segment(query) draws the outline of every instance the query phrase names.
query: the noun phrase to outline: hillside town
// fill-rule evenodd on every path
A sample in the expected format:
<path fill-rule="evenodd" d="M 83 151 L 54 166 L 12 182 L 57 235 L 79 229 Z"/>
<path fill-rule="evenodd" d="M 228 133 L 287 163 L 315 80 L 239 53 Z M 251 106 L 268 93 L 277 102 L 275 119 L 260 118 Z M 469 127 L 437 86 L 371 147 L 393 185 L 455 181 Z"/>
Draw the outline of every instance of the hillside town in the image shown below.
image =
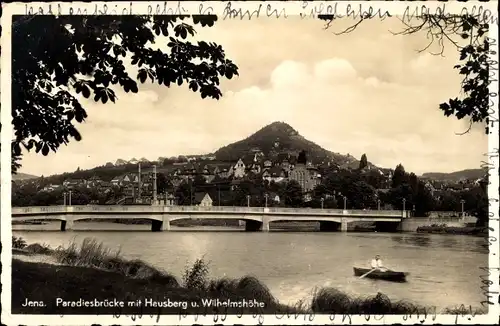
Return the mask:
<path fill-rule="evenodd" d="M 270 183 L 282 183 L 293 180 L 299 184 L 307 201 L 313 189 L 321 183 L 322 176 L 321 172 L 328 168 L 340 168 L 328 162 L 325 166 L 314 165 L 307 161 L 305 152 L 297 157 L 284 152 L 274 157 L 268 157 L 259 151 L 254 151 L 234 162 L 217 162 L 211 157 L 188 158 L 168 159 L 151 162 L 145 159 L 137 160 L 133 159 L 128 162 L 119 159 L 115 165 L 106 164 L 104 168 L 128 168 L 133 167 L 136 171 L 129 171 L 112 177 L 100 176 L 98 172 L 87 178 L 66 178 L 60 183 L 50 183 L 43 186 L 40 191 L 50 192 L 63 189 L 67 191 L 83 188 L 94 189 L 102 193 L 108 193 L 117 188 L 121 189 L 125 197 L 132 198 L 136 201 L 140 198 L 146 202 L 152 202 L 155 174 L 157 178 L 157 183 L 161 183 L 157 189 L 159 197 L 163 196 L 162 201 L 171 196 L 182 183 L 191 182 L 201 179 L 207 186 L 216 185 L 220 187 L 227 186 L 233 191 L 237 188 L 239 183 L 246 179 L 259 180 Z M 79 171 L 73 173 L 78 175 Z M 390 171 L 387 177 L 390 178 Z M 162 185 L 166 181 L 167 185 Z"/>
<path fill-rule="evenodd" d="M 201 156 L 170 158 L 151 162 L 145 159 L 125 161 L 120 159 L 116 164 L 109 164 L 90 170 L 80 170 L 62 175 L 19 182 L 15 186 L 19 194 L 28 189 L 37 194 L 35 202 L 26 202 L 26 198 L 16 201 L 14 192 L 13 200 L 17 205 L 84 204 L 107 204 L 188 205 L 279 206 L 338 207 L 372 209 L 401 209 L 401 204 L 394 199 L 405 197 L 406 209 L 417 211 L 422 208 L 420 214 L 438 210 L 465 214 L 477 208 L 474 189 L 479 189 L 483 179 L 448 182 L 418 178 L 412 173 L 406 173 L 400 164 L 395 170 L 379 168 L 368 162 L 365 155 L 357 162 L 341 165 L 330 161 L 316 164 L 308 160 L 306 151 L 301 151 L 297 156 L 284 152 L 266 155 L 257 149 L 250 149 L 247 154 L 233 162 L 218 161 L 211 156 Z M 414 185 L 415 193 L 403 187 L 406 183 Z M 418 183 L 424 187 L 427 199 L 422 190 L 418 193 Z M 398 175 L 404 175 L 398 182 Z"/>

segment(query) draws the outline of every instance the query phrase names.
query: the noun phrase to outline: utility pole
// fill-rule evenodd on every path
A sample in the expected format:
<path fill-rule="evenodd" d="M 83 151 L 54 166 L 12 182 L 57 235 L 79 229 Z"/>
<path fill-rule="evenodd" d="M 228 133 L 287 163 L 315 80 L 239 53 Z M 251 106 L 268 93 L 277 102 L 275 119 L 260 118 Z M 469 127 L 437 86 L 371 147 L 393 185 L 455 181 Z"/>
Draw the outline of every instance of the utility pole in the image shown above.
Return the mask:
<path fill-rule="evenodd" d="M 141 199 L 141 164 L 139 161 L 138 166 L 138 198 L 140 202 Z"/>
<path fill-rule="evenodd" d="M 157 174 L 156 165 L 153 165 L 153 202 L 155 206 L 157 203 Z"/>
<path fill-rule="evenodd" d="M 408 217 L 406 215 L 406 199 L 404 198 L 402 199 L 403 205 L 403 216 L 404 218 Z"/>
<path fill-rule="evenodd" d="M 189 185 L 190 183 L 190 206 L 194 205 L 193 204 L 193 200 L 192 189 L 192 181 L 193 180 L 189 179 L 190 180 Z"/>

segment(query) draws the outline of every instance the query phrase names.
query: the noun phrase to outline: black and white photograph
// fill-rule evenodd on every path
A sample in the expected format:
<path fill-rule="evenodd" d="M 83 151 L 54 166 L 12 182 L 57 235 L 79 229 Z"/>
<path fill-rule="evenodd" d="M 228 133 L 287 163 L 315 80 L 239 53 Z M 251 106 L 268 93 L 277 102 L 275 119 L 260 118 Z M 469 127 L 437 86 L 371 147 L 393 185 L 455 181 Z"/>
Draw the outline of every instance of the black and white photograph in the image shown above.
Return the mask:
<path fill-rule="evenodd" d="M 86 323 L 103 323 L 100 318 L 115 316 L 115 323 L 130 323 L 130 316 L 149 316 L 138 323 L 182 323 L 178 316 L 239 316 L 241 324 L 255 324 L 259 315 L 271 323 L 306 322 L 303 316 L 316 316 L 307 323 L 332 323 L 332 316 L 356 316 L 365 323 L 364 315 L 397 316 L 402 324 L 443 315 L 468 323 L 498 322 L 498 199 L 498 157 L 490 154 L 498 148 L 498 104 L 495 93 L 498 85 L 497 12 L 490 3 L 461 3 L 439 11 L 439 4 L 423 7 L 415 2 L 393 7 L 390 1 L 371 6 L 369 2 L 325 2 L 321 3 L 249 2 L 206 3 L 188 2 L 133 2 L 107 5 L 87 3 L 88 11 L 72 8 L 70 3 L 39 4 L 10 3 L 2 7 L 2 246 L 2 284 L 8 268 L 8 287 L 3 286 L 2 311 L 21 324 L 41 323 L 57 325 L 57 318 L 84 315 Z"/>

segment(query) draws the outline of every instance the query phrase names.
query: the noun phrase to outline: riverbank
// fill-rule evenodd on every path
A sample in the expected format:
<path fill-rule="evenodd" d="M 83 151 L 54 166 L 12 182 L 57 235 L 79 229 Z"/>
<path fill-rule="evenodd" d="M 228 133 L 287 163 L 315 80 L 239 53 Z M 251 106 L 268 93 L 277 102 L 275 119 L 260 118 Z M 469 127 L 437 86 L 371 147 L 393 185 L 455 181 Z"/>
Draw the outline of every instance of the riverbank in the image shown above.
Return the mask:
<path fill-rule="evenodd" d="M 412 303 L 401 301 L 393 302 L 386 295 L 379 293 L 369 297 L 351 297 L 333 288 L 317 289 L 310 300 L 303 300 L 291 305 L 281 304 L 259 280 L 251 276 L 246 276 L 239 279 L 209 279 L 209 265 L 203 260 L 198 260 L 190 267 L 185 270 L 180 280 L 167 272 L 158 269 L 140 260 L 128 260 L 121 258 L 120 252 L 115 252 L 92 239 L 85 239 L 80 245 L 73 243 L 66 248 L 52 248 L 36 243 L 13 250 L 12 281 L 12 300 L 13 313 L 53 314 L 114 314 L 176 314 L 180 312 L 206 314 L 218 313 L 239 314 L 285 314 L 306 313 L 393 314 L 440 313 L 431 309 Z M 124 307 L 74 307 L 57 304 L 55 298 L 61 298 L 67 302 L 81 302 L 80 299 L 95 302 L 117 299 L 124 302 Z M 44 306 L 22 306 L 27 297 L 33 301 L 44 301 Z M 143 302 L 142 306 L 128 304 L 132 302 Z M 448 309 L 447 313 L 456 313 L 457 309 Z M 459 310 L 462 314 L 471 312 Z M 152 302 L 157 302 L 156 306 L 151 306 Z M 23 243 L 17 239 L 16 244 Z M 50 302 L 46 298 L 54 298 Z M 163 303 L 167 306 L 159 307 Z"/>
<path fill-rule="evenodd" d="M 424 226 L 418 227 L 416 231 L 418 233 L 440 234 L 461 235 L 465 235 L 478 236 L 483 237 L 488 236 L 488 228 L 484 227 L 466 226 L 458 227 L 452 226 L 448 226 L 445 224 L 432 224 L 434 225 Z"/>

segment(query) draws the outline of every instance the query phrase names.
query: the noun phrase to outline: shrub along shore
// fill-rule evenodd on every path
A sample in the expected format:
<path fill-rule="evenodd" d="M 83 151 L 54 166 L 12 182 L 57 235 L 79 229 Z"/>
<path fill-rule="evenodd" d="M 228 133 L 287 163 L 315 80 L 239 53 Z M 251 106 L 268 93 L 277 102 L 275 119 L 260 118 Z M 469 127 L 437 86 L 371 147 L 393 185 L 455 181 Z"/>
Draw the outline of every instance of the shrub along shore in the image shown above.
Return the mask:
<path fill-rule="evenodd" d="M 184 271 L 181 280 L 140 260 L 127 260 L 121 257 L 120 251 L 113 251 L 93 239 L 87 238 L 80 244 L 72 243 L 67 247 L 51 248 L 45 245 L 35 244 L 27 245 L 23 239 L 13 237 L 12 286 L 12 314 L 113 314 L 117 315 L 206 314 L 267 314 L 290 315 L 306 313 L 325 314 L 380 314 L 431 315 L 439 313 L 461 314 L 484 313 L 460 307 L 441 311 L 404 301 L 392 301 L 385 295 L 381 293 L 368 297 L 352 297 L 333 288 L 325 288 L 317 289 L 310 300 L 302 300 L 293 305 L 280 303 L 263 283 L 251 276 L 246 276 L 239 279 L 210 279 L 208 264 L 202 259 L 197 260 Z M 109 306 L 114 299 L 123 302 L 123 306 Z M 33 302 L 26 306 L 26 298 Z"/>

